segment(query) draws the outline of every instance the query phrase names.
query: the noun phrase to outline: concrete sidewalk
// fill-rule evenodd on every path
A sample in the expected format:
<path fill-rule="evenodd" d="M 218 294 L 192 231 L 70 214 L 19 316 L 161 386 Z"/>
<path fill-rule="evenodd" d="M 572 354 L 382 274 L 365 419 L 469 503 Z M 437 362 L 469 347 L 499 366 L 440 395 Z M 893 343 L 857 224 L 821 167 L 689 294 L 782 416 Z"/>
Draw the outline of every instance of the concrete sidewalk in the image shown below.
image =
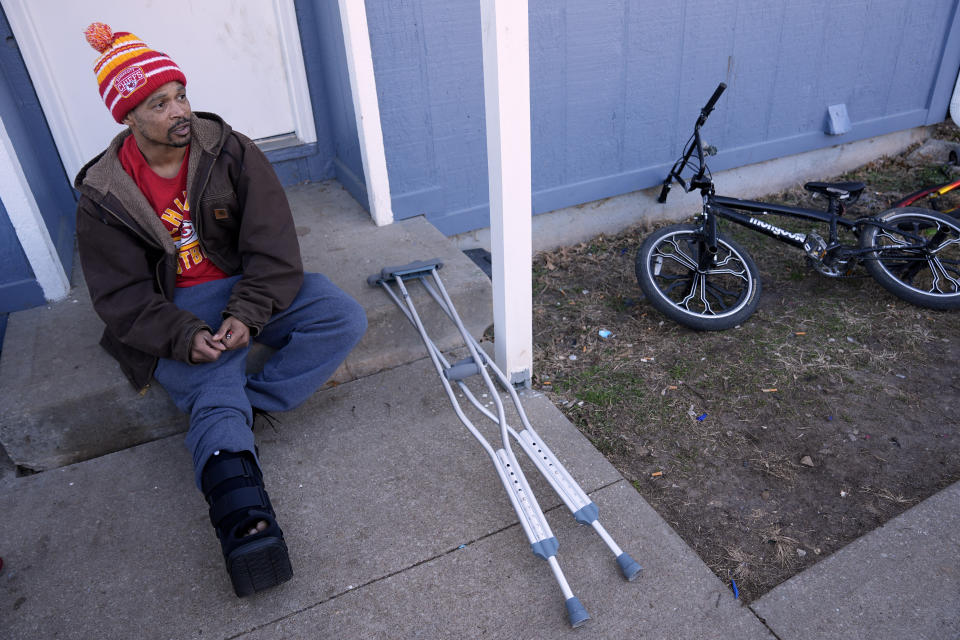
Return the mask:
<path fill-rule="evenodd" d="M 191 484 L 190 462 L 178 435 L 33 476 L 6 479 L 0 486 L 0 554 L 6 562 L 0 576 L 0 638 L 480 638 L 780 638 L 950 639 L 960 637 L 960 514 L 960 485 L 953 486 L 745 607 L 579 432 L 540 394 L 524 393 L 524 405 L 536 429 L 600 507 L 600 519 L 620 545 L 645 567 L 633 583 L 624 582 L 608 550 L 590 528 L 578 526 L 530 464 L 522 464 L 560 542 L 559 560 L 576 594 L 594 617 L 583 629 L 568 629 L 562 597 L 545 562 L 533 556 L 505 494 L 482 450 L 457 420 L 428 361 L 423 360 L 319 392 L 305 406 L 282 416 L 282 424 L 257 430 L 267 484 L 289 542 L 296 576 L 284 585 L 242 601 L 233 596 L 202 497 Z"/>
<path fill-rule="evenodd" d="M 654 637 L 668 630 L 671 638 L 773 638 L 752 613 L 745 609 L 612 467 L 542 395 L 526 396 L 525 407 L 536 428 L 599 506 L 602 521 L 620 545 L 644 565 L 644 574 L 631 584 L 623 580 L 609 551 L 591 529 L 578 526 L 530 464 L 524 467 L 560 542 L 560 561 L 575 592 L 594 617 L 589 626 L 572 632 L 567 626 L 563 599 L 546 563 L 533 556 L 499 481 L 480 447 L 457 420 L 428 361 L 423 360 L 318 393 L 304 406 L 283 416 L 275 431 L 265 425 L 258 438 L 267 484 L 289 541 L 296 576 L 289 583 L 249 599 L 238 600 L 232 593 L 202 497 L 191 484 L 190 462 L 178 435 L 70 466 L 8 481 L 0 493 L 0 537 L 5 566 L 0 576 L 0 608 L 4 638 L 347 638 L 596 637 L 613 638 Z"/>

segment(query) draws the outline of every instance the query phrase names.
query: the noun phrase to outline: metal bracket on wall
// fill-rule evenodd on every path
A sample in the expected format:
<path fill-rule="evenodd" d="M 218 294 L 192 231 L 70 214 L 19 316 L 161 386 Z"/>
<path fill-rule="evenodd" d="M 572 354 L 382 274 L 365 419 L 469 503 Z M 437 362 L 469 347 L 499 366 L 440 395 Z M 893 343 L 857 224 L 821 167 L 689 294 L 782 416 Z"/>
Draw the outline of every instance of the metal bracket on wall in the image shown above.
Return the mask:
<path fill-rule="evenodd" d="M 849 132 L 852 127 L 845 102 L 840 104 L 828 106 L 827 111 L 827 122 L 826 133 L 830 135 L 841 135 Z"/>

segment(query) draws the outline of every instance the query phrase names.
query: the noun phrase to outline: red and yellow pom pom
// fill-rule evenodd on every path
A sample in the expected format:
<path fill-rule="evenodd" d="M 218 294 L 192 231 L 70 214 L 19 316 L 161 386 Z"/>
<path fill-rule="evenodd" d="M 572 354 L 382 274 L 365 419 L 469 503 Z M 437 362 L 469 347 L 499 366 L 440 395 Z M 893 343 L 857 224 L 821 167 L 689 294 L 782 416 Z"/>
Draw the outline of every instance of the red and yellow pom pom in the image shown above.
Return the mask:
<path fill-rule="evenodd" d="M 84 32 L 88 43 L 96 50 L 101 53 L 111 46 L 114 40 L 114 35 L 110 27 L 104 23 L 94 22 L 88 26 Z"/>

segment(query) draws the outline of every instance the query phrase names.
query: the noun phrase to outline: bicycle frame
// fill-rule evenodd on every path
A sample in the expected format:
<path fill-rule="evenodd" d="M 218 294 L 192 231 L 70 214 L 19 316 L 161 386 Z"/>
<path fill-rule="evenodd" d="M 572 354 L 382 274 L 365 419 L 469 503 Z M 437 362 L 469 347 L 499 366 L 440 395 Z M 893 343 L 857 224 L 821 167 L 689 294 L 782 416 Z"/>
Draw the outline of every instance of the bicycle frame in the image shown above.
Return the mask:
<path fill-rule="evenodd" d="M 868 225 L 910 236 L 917 242 L 916 248 L 922 248 L 925 243 L 923 238 L 888 225 L 881 220 L 869 216 L 853 218 L 843 217 L 844 209 L 841 197 L 830 197 L 826 210 L 812 209 L 717 195 L 705 158 L 717 152 L 712 147 L 710 152 L 704 150 L 700 130 L 726 87 L 725 83 L 721 82 L 697 118 L 692 137 L 680 159 L 674 164 L 663 184 L 658 201 L 665 202 L 672 182 L 677 181 L 686 192 L 699 189 L 703 198 L 703 211 L 701 225 L 707 250 L 700 257 L 700 269 L 706 269 L 717 250 L 718 216 L 789 245 L 809 251 L 807 246 L 808 234 L 789 231 L 761 219 L 756 216 L 778 215 L 798 219 L 808 220 L 827 225 L 829 231 L 826 250 L 843 249 L 844 257 L 860 259 L 867 254 L 876 255 L 877 250 L 844 245 L 839 242 L 839 227 L 858 233 L 862 227 Z M 681 176 L 695 155 L 698 163 L 698 169 L 688 182 Z M 913 248 L 900 246 L 898 250 Z"/>
<path fill-rule="evenodd" d="M 794 218 L 811 220 L 829 225 L 830 229 L 830 241 L 837 242 L 838 226 L 852 229 L 858 226 L 856 220 L 842 218 L 838 215 L 823 211 L 757 201 L 744 200 L 707 193 L 704 200 L 704 209 L 714 214 L 787 244 L 802 248 L 807 235 L 789 231 L 752 216 L 744 214 L 741 210 L 761 215 L 780 215 Z"/>
<path fill-rule="evenodd" d="M 841 213 L 797 207 L 774 203 L 748 200 L 716 195 L 711 184 L 702 188 L 704 205 L 701 223 L 707 250 L 701 257 L 701 269 L 709 268 L 709 261 L 716 253 L 718 228 L 716 218 L 722 218 L 783 243 L 808 251 L 808 234 L 786 230 L 762 219 L 760 216 L 777 215 L 797 219 L 807 220 L 826 225 L 829 230 L 826 251 L 842 250 L 842 259 L 876 259 L 877 249 L 860 247 L 839 243 L 839 228 L 858 233 L 862 227 L 869 225 L 910 237 L 916 244 L 896 247 L 897 252 L 914 248 L 922 249 L 927 241 L 922 237 L 890 225 L 874 217 L 844 218 Z"/>
<path fill-rule="evenodd" d="M 762 216 L 775 215 L 814 221 L 828 226 L 827 251 L 843 249 L 843 259 L 876 259 L 876 254 L 884 249 L 864 248 L 839 243 L 839 227 L 858 233 L 862 227 L 870 225 L 909 238 L 917 244 L 894 247 L 897 252 L 912 249 L 922 249 L 926 244 L 926 238 L 888 224 L 881 220 L 870 216 L 846 218 L 839 213 L 759 201 L 745 200 L 713 194 L 711 185 L 703 190 L 704 206 L 703 222 L 704 238 L 709 254 L 715 254 L 717 233 L 716 217 L 720 217 L 789 245 L 808 251 L 807 243 L 808 234 L 789 231 L 751 215 L 743 214 L 742 210 Z M 709 264 L 701 264 L 702 269 Z M 917 260 L 924 259 L 918 256 Z"/>

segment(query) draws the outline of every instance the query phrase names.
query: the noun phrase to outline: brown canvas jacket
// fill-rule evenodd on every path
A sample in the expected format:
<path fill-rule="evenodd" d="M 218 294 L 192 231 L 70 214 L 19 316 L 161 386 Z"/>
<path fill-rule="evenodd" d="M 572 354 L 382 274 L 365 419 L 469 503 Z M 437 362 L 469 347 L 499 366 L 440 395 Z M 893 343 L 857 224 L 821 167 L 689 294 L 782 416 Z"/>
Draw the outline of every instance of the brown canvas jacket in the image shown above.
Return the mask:
<path fill-rule="evenodd" d="M 172 304 L 178 261 L 175 244 L 160 220 L 119 161 L 118 151 L 129 130 L 118 135 L 106 150 L 81 169 L 74 183 L 81 195 L 77 211 L 77 233 L 81 265 L 95 310 L 106 325 L 100 344 L 119 361 L 121 368 L 138 390 L 148 386 L 159 357 L 188 362 L 192 338 L 199 329 L 217 330 Z M 192 120 L 192 133 L 187 182 L 187 197 L 193 223 L 207 257 L 228 275 L 243 274 L 233 289 L 223 316 L 233 315 L 249 327 L 253 338 L 270 317 L 290 305 L 302 284 L 303 270 L 296 232 L 286 196 L 268 160 L 250 139 L 231 129 L 222 119 L 210 113 L 194 112 Z"/>

